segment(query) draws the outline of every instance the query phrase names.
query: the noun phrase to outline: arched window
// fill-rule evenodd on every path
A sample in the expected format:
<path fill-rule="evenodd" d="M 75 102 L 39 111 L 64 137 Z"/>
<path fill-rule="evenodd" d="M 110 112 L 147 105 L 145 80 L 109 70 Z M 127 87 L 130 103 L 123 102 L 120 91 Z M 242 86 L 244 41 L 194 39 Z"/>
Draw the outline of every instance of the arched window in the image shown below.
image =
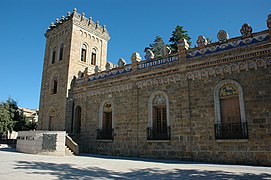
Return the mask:
<path fill-rule="evenodd" d="M 77 106 L 75 109 L 75 121 L 73 131 L 75 133 L 80 133 L 81 131 L 81 111 L 82 111 L 80 106 Z"/>
<path fill-rule="evenodd" d="M 153 93 L 149 99 L 148 106 L 148 125 L 147 132 L 148 136 L 147 139 L 150 140 L 169 140 L 170 138 L 170 132 L 169 113 L 169 103 L 167 95 L 163 92 L 162 91 L 158 91 L 158 92 Z"/>
<path fill-rule="evenodd" d="M 49 120 L 48 129 L 49 131 L 56 130 L 55 127 L 56 114 L 55 109 L 51 109 L 49 116 Z"/>
<path fill-rule="evenodd" d="M 97 51 L 94 47 L 92 50 L 91 59 L 91 65 L 96 65 Z"/>
<path fill-rule="evenodd" d="M 55 63 L 56 55 L 56 48 L 54 48 L 52 54 L 51 60 L 51 64 L 54 64 Z"/>
<path fill-rule="evenodd" d="M 214 97 L 215 103 L 215 113 L 216 117 L 215 130 L 216 139 L 244 139 L 248 138 L 247 125 L 244 108 L 243 92 L 240 84 L 235 81 L 231 80 L 225 80 L 219 83 L 215 89 Z"/>
<path fill-rule="evenodd" d="M 99 129 L 97 131 L 97 139 L 113 140 L 114 136 L 113 135 L 114 130 L 113 129 L 113 110 L 112 103 L 110 102 L 103 102 L 100 108 L 100 116 Z"/>
<path fill-rule="evenodd" d="M 60 46 L 59 55 L 59 61 L 63 60 L 63 53 L 64 49 L 64 45 L 63 42 Z"/>
<path fill-rule="evenodd" d="M 85 44 L 83 44 L 81 50 L 81 60 L 82 62 L 86 62 L 87 50 L 87 45 Z"/>
<path fill-rule="evenodd" d="M 56 73 L 53 77 L 52 82 L 51 88 L 52 86 L 51 92 L 52 94 L 56 94 L 58 89 L 58 76 Z"/>

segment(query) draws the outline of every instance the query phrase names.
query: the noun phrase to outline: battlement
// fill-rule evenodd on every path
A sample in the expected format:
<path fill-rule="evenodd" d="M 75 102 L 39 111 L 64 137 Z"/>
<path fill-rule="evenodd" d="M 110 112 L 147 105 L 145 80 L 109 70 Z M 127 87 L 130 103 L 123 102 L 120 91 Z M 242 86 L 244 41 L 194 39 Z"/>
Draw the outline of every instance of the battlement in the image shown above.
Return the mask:
<path fill-rule="evenodd" d="M 93 34 L 102 38 L 107 41 L 111 38 L 110 37 L 105 25 L 101 26 L 99 22 L 99 21 L 94 22 L 92 19 L 92 17 L 86 18 L 84 12 L 81 14 L 78 13 L 76 8 L 75 7 L 72 13 L 68 12 L 66 16 L 61 16 L 61 18 L 56 18 L 56 21 L 51 23 L 46 32 L 46 35 L 49 31 L 50 32 L 59 27 L 66 22 L 71 21 L 72 21 L 73 24 Z"/>
<path fill-rule="evenodd" d="M 249 24 L 245 23 L 242 25 L 240 30 L 241 36 L 230 38 L 228 34 L 225 30 L 220 30 L 217 34 L 218 41 L 214 42 L 207 42 L 206 38 L 202 35 L 198 36 L 195 47 L 189 47 L 189 45 L 185 39 L 180 40 L 178 44 L 178 52 L 171 53 L 167 51 L 166 54 L 162 49 L 161 51 L 162 57 L 155 57 L 154 53 L 151 56 L 147 50 L 146 52 L 145 59 L 141 59 L 139 53 L 133 53 L 131 60 L 131 64 L 127 64 L 123 65 L 120 58 L 117 66 L 113 67 L 109 67 L 104 71 L 99 71 L 99 69 L 92 74 L 88 74 L 86 73 L 82 76 L 78 77 L 75 82 L 79 84 L 86 82 L 90 82 L 116 76 L 134 72 L 135 71 L 139 71 L 144 69 L 160 67 L 166 65 L 173 64 L 173 66 L 177 64 L 183 65 L 185 66 L 184 70 L 192 70 L 204 67 L 217 66 L 221 64 L 230 62 L 233 63 L 242 59 L 250 57 L 261 54 L 265 54 L 270 52 L 270 50 L 267 50 L 255 53 L 256 52 L 241 55 L 239 52 L 245 52 L 247 48 L 251 48 L 263 44 L 270 44 L 271 40 L 271 15 L 268 15 L 267 24 L 268 29 L 253 33 L 252 28 Z M 232 55 L 224 59 L 224 56 L 229 56 L 227 55 L 231 54 Z M 222 56 L 217 56 L 223 53 L 225 54 Z"/>

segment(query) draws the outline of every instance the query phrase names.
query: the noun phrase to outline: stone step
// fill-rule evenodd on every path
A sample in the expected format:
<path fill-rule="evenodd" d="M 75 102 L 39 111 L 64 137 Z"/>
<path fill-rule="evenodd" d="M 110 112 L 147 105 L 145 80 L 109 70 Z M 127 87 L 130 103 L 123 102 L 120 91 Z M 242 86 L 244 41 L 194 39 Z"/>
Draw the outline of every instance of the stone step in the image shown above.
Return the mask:
<path fill-rule="evenodd" d="M 74 156 L 74 154 L 66 145 L 65 150 L 65 156 Z"/>

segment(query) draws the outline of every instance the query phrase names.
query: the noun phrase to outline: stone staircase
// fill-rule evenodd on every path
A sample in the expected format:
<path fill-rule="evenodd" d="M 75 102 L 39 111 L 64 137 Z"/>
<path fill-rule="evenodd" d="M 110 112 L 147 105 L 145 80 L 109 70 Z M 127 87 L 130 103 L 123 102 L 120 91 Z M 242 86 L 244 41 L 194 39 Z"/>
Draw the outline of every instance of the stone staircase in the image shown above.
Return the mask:
<path fill-rule="evenodd" d="M 66 145 L 65 147 L 65 156 L 74 156 L 74 152 L 72 152 Z"/>
<path fill-rule="evenodd" d="M 79 155 L 79 148 L 78 144 L 74 141 L 73 140 L 68 134 L 66 134 L 65 147 L 65 154 L 66 156 L 73 155 Z"/>

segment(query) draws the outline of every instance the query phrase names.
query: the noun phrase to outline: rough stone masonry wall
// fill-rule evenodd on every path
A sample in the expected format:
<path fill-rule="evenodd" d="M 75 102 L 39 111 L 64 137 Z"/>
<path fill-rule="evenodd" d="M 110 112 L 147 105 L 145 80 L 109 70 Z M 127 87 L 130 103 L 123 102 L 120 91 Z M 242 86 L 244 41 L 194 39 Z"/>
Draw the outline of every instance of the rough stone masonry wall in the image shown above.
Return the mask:
<path fill-rule="evenodd" d="M 271 120 L 270 116 L 271 108 L 270 89 L 271 67 L 264 68 L 253 69 L 246 71 L 242 71 L 238 73 L 226 73 L 220 76 L 190 80 L 188 80 L 185 73 L 180 74 L 181 79 L 177 82 L 151 87 L 138 88 L 131 75 L 129 82 L 134 84 L 131 90 L 122 92 L 106 93 L 99 95 L 75 98 L 75 107 L 79 104 L 82 108 L 82 123 L 81 134 L 77 137 L 81 152 L 87 152 L 122 156 L 149 157 L 167 159 L 175 159 L 230 163 L 270 165 L 271 148 L 270 135 Z M 248 124 L 249 139 L 241 140 L 216 140 L 214 129 L 215 120 L 214 97 L 214 89 L 218 83 L 226 79 L 231 79 L 239 82 L 242 87 L 244 94 L 245 111 Z M 158 91 L 164 91 L 168 96 L 171 127 L 171 141 L 148 141 L 146 132 L 148 121 L 148 100 L 152 93 Z M 114 125 L 115 135 L 113 141 L 106 141 L 96 140 L 96 136 L 99 122 L 99 108 L 102 102 L 109 100 L 113 103 L 114 109 Z M 87 86 L 83 85 L 77 90 L 80 95 L 92 90 Z M 102 81 L 102 83 L 108 83 L 113 80 L 109 78 Z M 153 73 L 161 71 L 165 68 L 156 68 Z"/>
<path fill-rule="evenodd" d="M 58 130 L 64 130 L 65 128 L 64 124 L 65 124 L 66 97 L 68 87 L 68 78 L 67 80 L 68 72 L 67 67 L 69 64 L 70 55 L 71 37 L 70 35 L 72 30 L 68 21 L 66 23 L 50 32 L 47 33 L 45 56 L 44 59 L 43 72 L 41 89 L 40 100 L 40 107 L 39 118 L 40 120 L 39 129 L 48 130 L 49 124 L 49 114 L 52 109 L 55 109 L 56 113 L 56 117 L 57 121 L 55 123 L 55 128 Z M 58 74 L 58 86 L 56 94 L 52 94 L 52 79 L 55 74 Z M 64 44 L 63 59 L 59 62 L 59 48 L 62 43 Z M 52 57 L 52 52 L 55 47 L 56 51 L 56 57 L 54 65 L 51 63 Z"/>
<path fill-rule="evenodd" d="M 167 159 L 175 159 L 229 163 L 263 165 L 271 165 L 271 103 L 270 94 L 271 85 L 270 48 L 270 33 L 263 31 L 251 35 L 251 39 L 243 39 L 246 37 L 239 37 L 226 41 L 195 48 L 187 49 L 180 44 L 178 58 L 175 62 L 168 62 L 157 67 L 155 63 L 141 62 L 139 67 L 136 60 L 132 60 L 132 70 L 122 74 L 100 78 L 102 74 L 108 74 L 112 71 L 118 72 L 118 69 L 85 76 L 76 80 L 75 84 L 70 91 L 69 98 L 73 99 L 74 107 L 70 101 L 67 107 L 67 127 L 71 125 L 72 109 L 80 105 L 82 109 L 81 132 L 75 136 L 80 148 L 81 152 L 86 152 L 122 156 L 149 157 Z M 248 139 L 226 140 L 215 140 L 215 109 L 214 90 L 217 85 L 227 79 L 237 81 L 243 89 L 245 118 L 248 124 Z M 169 98 L 169 115 L 171 130 L 171 139 L 166 141 L 147 141 L 148 113 L 148 100 L 155 91 L 163 91 Z M 114 140 L 97 140 L 97 130 L 99 126 L 99 109 L 102 103 L 108 100 L 113 104 Z M 172 78 L 172 74 L 179 75 L 178 80 Z M 123 88 L 125 84 L 130 84 L 132 88 Z M 242 46 L 237 46 L 238 42 L 242 42 Z M 231 49 L 223 49 L 228 46 Z M 159 83 L 161 78 L 163 83 Z"/>
<path fill-rule="evenodd" d="M 194 160 L 229 163 L 248 164 L 270 165 L 271 153 L 271 134 L 270 130 L 271 124 L 271 99 L 270 95 L 271 91 L 271 67 L 267 68 L 262 68 L 258 70 L 245 71 L 238 74 L 227 74 L 223 76 L 196 80 L 189 82 L 190 86 L 191 119 L 192 125 L 192 137 L 191 141 L 192 145 L 192 155 Z M 249 139 L 245 140 L 215 140 L 214 125 L 215 121 L 214 116 L 215 109 L 214 108 L 214 89 L 216 85 L 224 79 L 231 79 L 239 82 L 243 89 L 246 119 L 248 124 L 248 131 Z"/>

